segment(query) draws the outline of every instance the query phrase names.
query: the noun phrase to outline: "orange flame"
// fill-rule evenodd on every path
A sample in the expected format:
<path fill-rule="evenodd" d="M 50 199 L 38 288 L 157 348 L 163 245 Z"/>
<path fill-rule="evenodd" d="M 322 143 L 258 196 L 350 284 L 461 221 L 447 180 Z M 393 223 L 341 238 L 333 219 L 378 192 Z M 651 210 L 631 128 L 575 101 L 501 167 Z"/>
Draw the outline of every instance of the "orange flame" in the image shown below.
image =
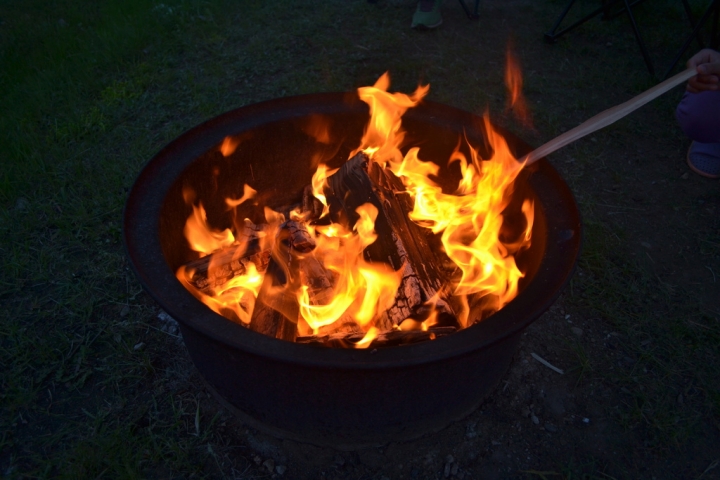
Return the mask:
<path fill-rule="evenodd" d="M 207 214 L 201 202 L 198 206 L 192 205 L 193 213 L 188 219 L 185 226 L 184 231 L 185 236 L 191 248 L 195 251 L 199 253 L 201 257 L 209 254 L 217 250 L 230 246 L 235 240 L 233 233 L 228 229 L 221 231 L 214 230 L 210 228 L 207 222 Z"/>
<path fill-rule="evenodd" d="M 385 72 L 372 87 L 362 87 L 358 89 L 358 96 L 369 105 L 371 117 L 365 131 L 359 148 L 352 153 L 350 157 L 362 150 L 383 166 L 398 163 L 402 160 L 402 154 L 398 149 L 404 138 L 404 133 L 401 129 L 401 118 L 407 109 L 416 106 L 429 91 L 429 85 L 419 86 L 411 96 L 400 93 L 387 93 L 390 82 L 389 74 Z"/>
<path fill-rule="evenodd" d="M 484 160 L 474 148 L 469 149 L 469 159 L 458 146 L 447 162 L 458 164 L 461 176 L 454 193 L 446 193 L 432 179 L 440 173 L 438 164 L 421 160 L 419 147 L 410 148 L 404 156 L 400 149 L 404 140 L 401 119 L 406 110 L 418 104 L 430 89 L 420 85 L 413 94 L 389 93 L 389 75 L 385 72 L 373 86 L 358 89 L 359 97 L 369 105 L 371 115 L 359 147 L 351 156 L 362 150 L 374 162 L 388 169 L 399 178 L 413 201 L 410 219 L 440 236 L 445 254 L 458 269 L 450 284 L 441 290 L 456 296 L 451 305 L 461 327 L 469 326 L 471 309 L 475 309 L 473 321 L 499 309 L 517 295 L 519 279 L 524 276 L 515 263 L 515 254 L 530 245 L 534 213 L 532 201 L 524 200 L 521 210 L 527 224 L 516 238 L 508 239 L 503 231 L 504 213 L 513 195 L 513 183 L 523 167 L 511 153 L 504 138 L 495 131 L 485 115 L 487 139 L 493 155 Z M 325 280 L 320 287 L 302 283 L 307 273 L 286 272 L 290 281 L 283 287 L 290 296 L 298 299 L 299 323 L 315 332 L 350 320 L 366 334 L 354 348 L 367 348 L 382 332 L 378 326 L 386 311 L 393 307 L 404 269 L 394 271 L 388 264 L 367 262 L 364 250 L 376 240 L 375 223 L 378 213 L 377 208 L 368 202 L 357 209 L 359 217 L 351 232 L 338 223 L 316 225 L 303 223 L 312 239 L 312 246 L 292 254 L 296 262 L 319 270 Z M 182 266 L 177 276 L 194 294 L 215 311 L 227 316 L 229 311 L 243 323 L 250 322 L 255 301 L 263 282 L 264 270 L 245 258 L 247 245 L 243 246 L 237 231 L 211 229 L 202 203 L 196 203 L 192 191 L 184 191 L 185 200 L 194 210 L 186 222 L 184 232 L 189 244 L 201 257 L 231 246 L 237 248 L 232 257 L 244 258 L 244 271 L 221 286 L 200 292 L 189 280 L 194 272 Z M 262 252 L 274 251 L 284 215 L 265 207 L 266 225 L 261 229 L 250 229 Z M 439 293 L 426 303 L 429 313 L 424 320 L 408 318 L 391 327 L 400 330 L 427 330 L 438 321 L 438 303 L 441 299 Z M 324 192 L 328 179 L 335 171 L 320 163 L 312 178 L 312 193 L 324 206 L 322 217 L 330 211 Z M 321 143 L 329 143 L 328 130 L 320 118 L 313 118 L 306 131 Z M 524 104 L 520 94 L 521 80 L 519 74 L 507 73 L 514 108 Z M 255 197 L 256 191 L 246 184 L 240 199 L 225 199 L 231 209 Z M 228 136 L 220 148 L 228 156 L 237 147 Z M 304 222 L 308 217 L 298 208 L 289 213 L 294 222 Z M 508 73 L 518 66 L 508 51 Z M 221 267 L 213 257 L 208 268 L 208 274 Z"/>
<path fill-rule="evenodd" d="M 195 272 L 189 270 L 183 265 L 175 275 L 187 289 L 194 293 L 196 297 L 217 313 L 227 316 L 233 312 L 243 324 L 249 324 L 256 300 L 265 275 L 259 273 L 253 263 L 248 263 L 248 268 L 245 274 L 239 275 L 232 278 L 220 288 L 212 290 L 210 294 L 205 294 L 196 289 L 189 280 Z M 217 266 L 211 265 L 209 271 Z"/>
<path fill-rule="evenodd" d="M 331 137 L 327 121 L 320 115 L 311 115 L 304 126 L 304 130 L 306 134 L 313 138 L 316 142 L 324 144 L 330 144 L 332 140 Z"/>
<path fill-rule="evenodd" d="M 245 184 L 243 188 L 243 196 L 239 199 L 236 200 L 229 198 L 226 199 L 226 203 L 229 207 L 234 208 L 238 206 L 246 201 L 251 199 L 255 197 L 258 192 L 249 186 L 250 185 Z"/>
<path fill-rule="evenodd" d="M 224 138 L 224 139 L 221 145 L 220 150 L 223 156 L 227 157 L 234 153 L 240 143 L 240 141 L 229 136 Z"/>
<path fill-rule="evenodd" d="M 343 231 L 342 227 L 336 223 L 332 229 L 318 229 L 317 246 L 312 253 L 325 267 L 337 276 L 337 281 L 332 290 L 331 301 L 324 304 L 313 304 L 310 298 L 308 286 L 303 286 L 298 295 L 301 315 L 313 330 L 333 323 L 346 314 L 352 316 L 360 327 L 370 326 L 376 318 L 391 306 L 400 283 L 400 272 L 395 272 L 383 264 L 371 264 L 364 259 L 363 253 L 365 248 L 376 240 L 374 225 L 378 212 L 376 207 L 370 204 L 364 204 L 356 209 L 360 217 L 356 223 L 354 235 Z"/>
<path fill-rule="evenodd" d="M 321 216 L 325 216 L 329 211 L 329 207 L 324 192 L 324 187 L 326 184 L 326 179 L 335 173 L 339 169 L 328 169 L 327 165 L 321 162 L 318 166 L 316 171 L 313 175 L 311 183 L 313 195 L 316 198 L 323 204 L 323 211 Z"/>
<path fill-rule="evenodd" d="M 364 337 L 354 345 L 354 348 L 361 349 L 368 348 L 371 344 L 374 339 L 378 337 L 379 330 L 375 327 L 371 327 L 366 333 Z"/>
<path fill-rule="evenodd" d="M 449 161 L 459 163 L 462 176 L 454 195 L 447 194 L 430 178 L 439 172 L 438 165 L 418 159 L 419 147 L 411 148 L 403 158 L 399 149 L 403 136 L 399 118 L 409 106 L 416 104 L 428 91 L 421 86 L 411 98 L 402 94 L 387 94 L 387 79 L 384 75 L 373 88 L 362 91 L 360 96 L 370 105 L 371 119 L 362 143 L 371 159 L 385 165 L 400 178 L 414 201 L 414 210 L 408 215 L 414 221 L 440 235 L 446 254 L 462 273 L 454 289 L 454 295 L 465 297 L 472 295 L 488 296 L 486 310 L 491 313 L 499 309 L 517 295 L 517 282 L 523 275 L 515 264 L 514 253 L 529 245 L 529 232 L 520 244 L 505 244 L 499 239 L 503 221 L 502 213 L 509 203 L 513 183 L 523 166 L 512 154 L 504 138 L 494 130 L 487 116 L 484 116 L 488 142 L 494 152 L 490 159 L 483 161 L 476 150 L 472 149 L 470 162 L 457 148 Z M 469 307 L 465 298 L 456 316 L 463 327 L 467 326 Z M 526 233 L 532 228 L 532 203 L 522 209 L 527 223 Z"/>
<path fill-rule="evenodd" d="M 525 99 L 522 93 L 523 81 L 519 62 L 512 52 L 512 46 L 509 44 L 506 53 L 506 59 L 505 82 L 509 95 L 508 104 L 508 108 L 514 112 L 522 124 L 529 128 L 533 128 L 531 116 Z"/>

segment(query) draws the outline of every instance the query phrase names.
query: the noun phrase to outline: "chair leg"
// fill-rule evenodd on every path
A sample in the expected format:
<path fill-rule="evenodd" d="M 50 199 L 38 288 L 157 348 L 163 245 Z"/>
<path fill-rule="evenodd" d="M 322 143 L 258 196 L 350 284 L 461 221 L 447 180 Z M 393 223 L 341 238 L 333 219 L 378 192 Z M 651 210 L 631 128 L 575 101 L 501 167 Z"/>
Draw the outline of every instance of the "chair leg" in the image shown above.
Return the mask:
<path fill-rule="evenodd" d="M 650 58 L 641 35 L 639 31 L 633 14 L 632 15 L 631 7 L 627 0 L 624 0 L 625 7 L 627 11 L 637 41 L 639 45 L 644 59 L 647 67 L 651 75 L 654 75 L 654 69 Z"/>
<path fill-rule="evenodd" d="M 553 43 L 557 38 L 568 30 L 567 28 L 558 34 L 555 33 L 556 31 L 575 2 L 577 0 L 570 0 L 562 12 L 549 32 L 545 34 L 545 40 L 549 43 Z"/>
<path fill-rule="evenodd" d="M 683 6 L 692 29 L 694 30 L 696 26 L 693 16 L 691 8 L 687 0 L 682 0 Z M 699 31 L 698 30 L 696 37 L 697 41 L 699 45 L 700 49 L 705 48 L 705 45 Z"/>
<path fill-rule="evenodd" d="M 710 17 L 710 15 L 714 13 L 710 44 L 711 48 L 717 48 L 718 36 L 718 21 L 720 14 L 720 0 L 713 0 L 697 23 L 693 31 L 676 55 L 663 77 L 663 79 L 668 77 L 677 64 L 679 60 L 685 53 L 688 49 L 690 45 Z"/>
<path fill-rule="evenodd" d="M 476 0 L 474 12 L 472 12 L 466 4 L 464 0 L 459 0 L 460 3 L 468 18 L 474 20 L 479 19 L 478 9 L 479 7 L 479 1 L 481 0 Z"/>
<path fill-rule="evenodd" d="M 617 17 L 622 15 L 628 11 L 622 5 L 616 12 L 611 12 L 609 7 L 615 2 L 607 4 L 607 11 L 602 18 L 604 20 L 611 20 Z M 631 7 L 631 8 L 638 4 L 640 4 L 646 0 L 636 0 L 628 5 Z"/>
<path fill-rule="evenodd" d="M 608 0 L 603 2 L 601 7 L 588 14 L 571 25 L 563 29 L 559 32 L 556 31 L 574 4 L 576 0 L 570 0 L 550 31 L 545 34 L 544 38 L 547 43 L 554 43 L 559 37 L 581 25 L 591 19 L 600 14 L 607 15 L 611 6 L 621 1 L 619 0 Z M 637 0 L 636 2 L 643 1 L 644 0 Z"/>

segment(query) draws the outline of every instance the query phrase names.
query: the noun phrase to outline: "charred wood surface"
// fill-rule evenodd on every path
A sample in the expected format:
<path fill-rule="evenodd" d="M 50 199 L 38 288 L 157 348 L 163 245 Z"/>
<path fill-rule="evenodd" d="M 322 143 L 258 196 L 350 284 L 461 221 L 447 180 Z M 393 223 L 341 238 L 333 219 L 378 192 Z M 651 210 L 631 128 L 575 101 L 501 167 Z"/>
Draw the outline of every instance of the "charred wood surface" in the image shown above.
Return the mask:
<path fill-rule="evenodd" d="M 254 331 L 276 338 L 291 341 L 295 341 L 296 331 L 296 323 L 299 312 L 297 300 L 288 287 L 287 277 L 284 269 L 273 256 L 270 261 L 264 277 L 263 283 L 259 292 L 251 318 L 249 328 Z"/>
<path fill-rule="evenodd" d="M 299 315 L 299 306 L 296 294 L 301 285 L 301 272 L 307 269 L 308 260 L 313 257 L 305 256 L 317 246 L 314 239 L 310 234 L 303 223 L 290 220 L 282 224 L 277 234 L 273 251 L 255 306 L 250 324 L 251 330 L 281 339 L 294 341 L 297 334 L 297 326 Z"/>
<path fill-rule="evenodd" d="M 446 284 L 447 273 L 440 267 L 449 260 L 429 244 L 427 232 L 408 218 L 408 214 L 412 209 L 412 200 L 405 192 L 401 181 L 390 172 L 373 162 L 362 152 L 349 159 L 334 175 L 327 178 L 326 194 L 332 220 L 351 230 L 359 217 L 355 209 L 368 202 L 379 210 L 375 223 L 375 230 L 378 236 L 377 240 L 365 249 L 366 260 L 387 263 L 396 271 L 402 269 L 402 280 L 393 306 L 385 312 L 377 325 L 380 330 L 388 330 L 408 317 L 419 316 L 424 304 L 439 292 L 438 308 L 441 312 L 453 313 L 445 299 L 445 291 L 442 287 Z"/>
<path fill-rule="evenodd" d="M 372 348 L 403 345 L 421 342 L 438 338 L 449 335 L 457 331 L 456 327 L 450 326 L 432 327 L 428 331 L 418 330 L 404 331 L 396 330 L 380 333 L 370 344 L 368 348 Z M 337 333 L 328 335 L 299 336 L 295 339 L 297 343 L 309 344 L 328 347 L 338 347 L 351 348 L 360 341 L 364 337 L 365 333 Z"/>
<path fill-rule="evenodd" d="M 431 245 L 428 230 L 418 225 L 409 218 L 409 214 L 413 209 L 413 202 L 399 178 L 390 171 L 373 162 L 369 162 L 368 169 L 368 174 L 383 205 L 385 214 L 396 236 L 400 238 L 405 252 L 405 260 L 411 264 L 423 288 L 440 291 L 446 283 L 448 272 L 441 267 L 450 261 L 439 249 L 438 245 Z"/>
<path fill-rule="evenodd" d="M 307 185 L 304 189 L 303 192 L 302 211 L 307 221 L 311 221 L 320 217 L 323 211 L 323 205 L 313 194 L 313 190 L 311 185 Z"/>
<path fill-rule="evenodd" d="M 206 256 L 190 262 L 184 266 L 190 277 L 186 279 L 196 288 L 206 294 L 211 295 L 213 290 L 222 286 L 236 276 L 244 275 L 247 271 L 249 263 L 253 263 L 259 273 L 266 271 L 270 258 L 270 250 L 261 250 L 257 242 L 253 241 L 248 244 L 235 244 Z"/>

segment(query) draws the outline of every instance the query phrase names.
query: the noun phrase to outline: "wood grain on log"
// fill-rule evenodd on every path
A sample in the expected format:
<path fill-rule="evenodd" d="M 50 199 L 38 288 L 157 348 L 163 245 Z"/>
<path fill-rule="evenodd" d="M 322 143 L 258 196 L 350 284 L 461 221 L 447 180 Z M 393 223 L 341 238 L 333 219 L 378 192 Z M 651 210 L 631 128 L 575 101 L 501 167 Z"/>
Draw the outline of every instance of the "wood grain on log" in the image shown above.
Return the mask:
<path fill-rule="evenodd" d="M 331 219 L 349 229 L 353 227 L 359 217 L 355 210 L 364 203 L 370 203 L 378 209 L 378 215 L 375 221 L 376 241 L 365 249 L 366 260 L 387 263 L 396 271 L 402 269 L 403 274 L 394 305 L 384 313 L 376 325 L 382 331 L 386 331 L 411 316 L 422 317 L 423 305 L 439 293 L 436 307 L 441 312 L 452 314 L 452 310 L 444 298 L 445 293 L 443 287 L 447 282 L 447 273 L 440 266 L 449 261 L 436 248 L 432 248 L 428 239 L 427 231 L 410 220 L 407 215 L 412 209 L 412 200 L 404 191 L 403 183 L 389 171 L 370 161 L 364 153 L 360 152 L 343 165 L 336 173 L 328 178 L 325 192 L 330 210 Z"/>

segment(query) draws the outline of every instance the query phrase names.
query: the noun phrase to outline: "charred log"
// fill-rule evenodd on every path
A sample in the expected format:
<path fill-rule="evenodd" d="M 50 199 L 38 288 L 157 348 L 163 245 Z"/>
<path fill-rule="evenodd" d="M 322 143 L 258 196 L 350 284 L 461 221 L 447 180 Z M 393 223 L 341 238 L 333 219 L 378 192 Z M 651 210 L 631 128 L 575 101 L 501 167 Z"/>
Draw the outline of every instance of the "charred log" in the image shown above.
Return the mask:
<path fill-rule="evenodd" d="M 302 211 L 306 221 L 311 221 L 317 219 L 322 215 L 323 209 L 323 205 L 313 194 L 313 190 L 311 185 L 307 185 L 303 191 Z"/>
<path fill-rule="evenodd" d="M 302 222 L 286 221 L 281 225 L 276 237 L 272 255 L 258 296 L 250 323 L 250 329 L 273 337 L 290 341 L 294 341 L 297 334 L 297 324 L 299 316 L 299 306 L 296 293 L 300 287 L 300 277 L 299 272 L 304 254 L 311 252 L 315 247 L 315 242 Z"/>
<path fill-rule="evenodd" d="M 249 326 L 251 330 L 276 338 L 291 341 L 295 341 L 296 331 L 296 322 L 298 317 L 299 309 L 296 298 L 288 288 L 285 272 L 275 258 L 271 258 L 260 290 L 256 300 Z"/>
<path fill-rule="evenodd" d="M 270 250 L 262 250 L 256 240 L 246 244 L 237 243 L 199 259 L 189 262 L 184 266 L 187 273 L 187 281 L 198 290 L 208 295 L 212 295 L 213 290 L 220 288 L 234 277 L 243 275 L 247 272 L 249 263 L 253 263 L 258 272 L 262 273 L 267 269 L 270 258 Z"/>
<path fill-rule="evenodd" d="M 359 218 L 356 209 L 367 202 L 378 208 L 378 215 L 375 221 L 375 230 L 378 236 L 377 240 L 365 249 L 366 260 L 387 263 L 396 271 L 402 269 L 402 280 L 393 306 L 385 312 L 377 325 L 380 330 L 388 330 L 408 317 L 417 316 L 424 304 L 438 295 L 437 304 L 441 311 L 453 313 L 446 300 L 443 287 L 447 282 L 447 272 L 436 266 L 449 262 L 429 242 L 427 232 L 409 219 L 408 214 L 412 209 L 412 204 L 400 180 L 387 170 L 370 161 L 362 151 L 349 160 L 333 175 L 328 178 L 325 192 L 330 210 L 331 219 L 351 230 Z"/>
<path fill-rule="evenodd" d="M 396 330 L 380 333 L 370 344 L 368 348 L 373 348 L 394 346 L 417 343 L 438 338 L 452 334 L 458 330 L 453 326 L 443 326 L 441 327 L 432 327 L 426 331 L 422 330 L 414 330 L 406 331 Z M 299 343 L 330 347 L 353 348 L 366 335 L 363 333 L 337 333 L 328 335 L 298 336 L 295 341 Z"/>

